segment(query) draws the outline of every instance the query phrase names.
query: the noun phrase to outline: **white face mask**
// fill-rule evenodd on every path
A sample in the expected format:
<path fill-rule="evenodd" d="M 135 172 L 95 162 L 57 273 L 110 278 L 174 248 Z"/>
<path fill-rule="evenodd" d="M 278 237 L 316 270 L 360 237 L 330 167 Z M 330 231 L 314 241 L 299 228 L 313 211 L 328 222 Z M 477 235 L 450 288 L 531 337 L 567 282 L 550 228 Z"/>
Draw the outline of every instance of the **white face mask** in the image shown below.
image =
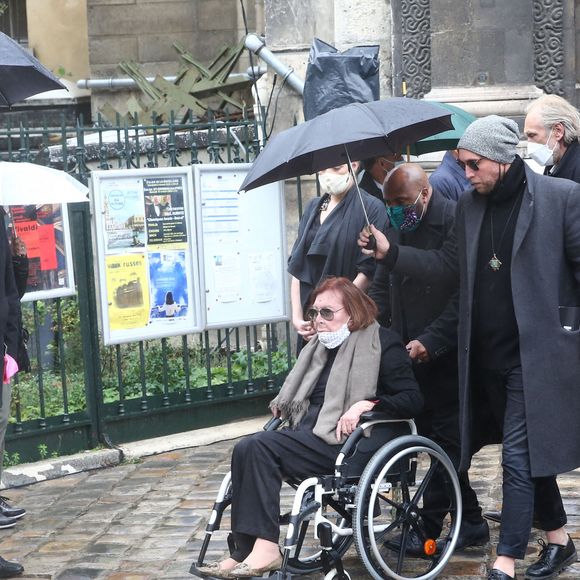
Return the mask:
<path fill-rule="evenodd" d="M 351 333 L 348 327 L 348 320 L 343 326 L 336 331 L 332 332 L 319 332 L 318 337 L 319 341 L 328 349 L 333 349 L 339 346 L 349 337 Z"/>
<path fill-rule="evenodd" d="M 545 144 L 541 144 L 528 141 L 527 148 L 528 156 L 541 166 L 549 166 L 554 164 L 554 159 L 553 154 L 557 145 L 557 141 L 551 149 L 548 145 L 552 132 L 551 130 L 547 141 Z"/>
<path fill-rule="evenodd" d="M 318 175 L 321 187 L 323 193 L 327 193 L 331 195 L 339 195 L 345 192 L 349 188 L 350 182 L 350 173 L 343 174 L 339 174 L 331 172 L 326 172 Z"/>

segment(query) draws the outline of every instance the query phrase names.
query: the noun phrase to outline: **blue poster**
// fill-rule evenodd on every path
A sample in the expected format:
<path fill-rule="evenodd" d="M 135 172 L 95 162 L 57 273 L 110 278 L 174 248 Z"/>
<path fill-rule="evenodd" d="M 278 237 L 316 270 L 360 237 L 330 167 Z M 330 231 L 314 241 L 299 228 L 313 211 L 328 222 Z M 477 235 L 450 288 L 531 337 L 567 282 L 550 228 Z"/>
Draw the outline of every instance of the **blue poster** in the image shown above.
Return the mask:
<path fill-rule="evenodd" d="M 151 308 L 150 319 L 165 319 L 186 318 L 188 310 L 188 293 L 185 251 L 166 251 L 149 253 L 149 271 Z"/>

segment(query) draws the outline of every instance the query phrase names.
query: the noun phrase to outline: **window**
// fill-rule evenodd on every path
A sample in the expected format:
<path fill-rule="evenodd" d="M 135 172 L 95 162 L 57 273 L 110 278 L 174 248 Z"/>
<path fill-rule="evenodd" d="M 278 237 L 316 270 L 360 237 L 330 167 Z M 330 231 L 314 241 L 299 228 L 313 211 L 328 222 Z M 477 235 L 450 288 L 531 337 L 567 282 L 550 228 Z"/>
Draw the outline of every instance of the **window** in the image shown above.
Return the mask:
<path fill-rule="evenodd" d="M 26 0 L 0 0 L 0 30 L 17 41 L 22 44 L 27 44 L 28 39 L 27 28 Z"/>

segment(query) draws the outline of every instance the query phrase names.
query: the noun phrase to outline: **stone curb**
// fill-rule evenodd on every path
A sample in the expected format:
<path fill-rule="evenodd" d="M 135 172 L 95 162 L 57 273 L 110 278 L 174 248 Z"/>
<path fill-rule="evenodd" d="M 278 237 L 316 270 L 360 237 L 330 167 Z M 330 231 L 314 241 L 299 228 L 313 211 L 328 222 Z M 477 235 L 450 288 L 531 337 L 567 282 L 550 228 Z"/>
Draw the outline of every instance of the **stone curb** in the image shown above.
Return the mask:
<path fill-rule="evenodd" d="M 101 449 L 25 464 L 21 464 L 4 469 L 2 473 L 2 483 L 0 489 L 5 489 L 24 486 L 34 483 L 58 478 L 75 473 L 118 465 L 124 461 L 133 461 L 143 457 L 180 449 L 207 445 L 221 441 L 226 441 L 259 431 L 268 420 L 268 416 L 264 416 L 228 424 L 124 444 L 112 449 Z"/>

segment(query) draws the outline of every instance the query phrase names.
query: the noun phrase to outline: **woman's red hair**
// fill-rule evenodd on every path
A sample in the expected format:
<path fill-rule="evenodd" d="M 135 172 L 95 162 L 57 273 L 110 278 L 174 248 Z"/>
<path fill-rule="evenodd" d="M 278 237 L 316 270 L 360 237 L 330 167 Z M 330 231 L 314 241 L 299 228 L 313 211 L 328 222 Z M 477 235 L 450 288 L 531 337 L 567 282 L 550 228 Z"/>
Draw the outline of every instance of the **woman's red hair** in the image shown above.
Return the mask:
<path fill-rule="evenodd" d="M 313 304 L 319 294 L 328 291 L 332 291 L 341 294 L 345 309 L 348 313 L 350 318 L 349 329 L 353 332 L 367 327 L 375 321 L 378 311 L 376 304 L 362 291 L 347 278 L 343 277 L 327 277 L 320 285 L 316 287 L 311 296 L 310 304 Z"/>

